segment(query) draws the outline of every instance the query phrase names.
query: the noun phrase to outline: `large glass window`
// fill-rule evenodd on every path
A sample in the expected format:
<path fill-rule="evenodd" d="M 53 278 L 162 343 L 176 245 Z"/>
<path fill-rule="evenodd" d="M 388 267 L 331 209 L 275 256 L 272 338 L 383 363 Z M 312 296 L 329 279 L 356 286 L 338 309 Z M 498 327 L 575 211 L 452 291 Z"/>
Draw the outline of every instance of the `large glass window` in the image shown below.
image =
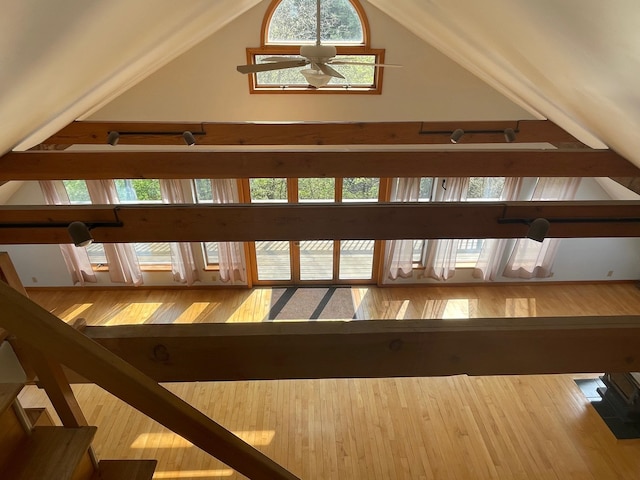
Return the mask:
<path fill-rule="evenodd" d="M 505 177 L 470 177 L 466 200 L 471 202 L 486 201 L 499 201 L 501 197 L 505 182 Z M 482 239 L 461 239 L 458 243 L 458 247 L 456 257 L 456 268 L 470 268 L 475 266 L 481 252 L 484 240 Z M 434 186 L 439 184 L 443 180 L 426 177 L 422 177 L 420 183 L 419 201 L 431 201 L 434 197 Z M 426 240 L 414 240 L 413 257 L 414 266 L 424 265 L 424 257 L 426 244 Z"/>
<path fill-rule="evenodd" d="M 116 179 L 114 182 L 119 202 L 123 204 L 154 203 L 162 203 L 162 198 L 160 190 L 160 184 L 158 179 Z M 136 243 L 134 246 L 141 268 L 165 267 L 171 264 L 171 255 L 169 243 L 150 242 L 148 243 Z M 72 204 L 87 204 L 91 202 L 85 180 L 66 180 L 62 182 Z M 87 247 L 87 253 L 92 264 L 99 267 L 107 267 L 107 262 L 103 244 L 93 243 Z"/>
<path fill-rule="evenodd" d="M 271 16 L 268 26 L 266 39 L 268 44 L 311 44 L 316 42 L 316 27 L 317 19 L 316 0 L 283 0 L 278 3 Z M 321 0 L 321 41 L 331 44 L 364 44 L 364 31 L 358 14 L 352 3 L 348 0 Z"/>
<path fill-rule="evenodd" d="M 348 177 L 342 179 L 342 202 L 377 202 L 379 197 L 380 178 L 358 177 Z"/>
<path fill-rule="evenodd" d="M 250 196 L 251 202 L 259 203 L 262 202 L 287 202 L 288 196 L 287 180 L 284 178 L 253 178 L 249 180 Z"/>
<path fill-rule="evenodd" d="M 273 0 L 265 14 L 262 27 L 263 35 L 260 48 L 247 48 L 247 57 L 250 63 L 255 64 L 274 61 L 269 58 L 277 57 L 283 59 L 303 59 L 300 55 L 300 47 L 314 45 L 319 34 L 322 45 L 331 45 L 336 47 L 336 55 L 325 61 L 346 78 L 330 77 L 327 85 L 320 81 L 313 88 L 301 70 L 317 70 L 314 74 L 324 76 L 322 72 L 311 64 L 250 74 L 250 92 L 255 93 L 281 93 L 294 92 L 315 93 L 319 91 L 330 91 L 334 93 L 381 93 L 382 75 L 384 69 L 365 64 L 377 64 L 384 63 L 384 49 L 370 49 L 369 29 L 367 18 L 358 0 L 322 0 L 320 7 L 320 19 L 318 32 L 316 0 Z M 358 64 L 345 65 L 339 62 L 350 62 Z"/>

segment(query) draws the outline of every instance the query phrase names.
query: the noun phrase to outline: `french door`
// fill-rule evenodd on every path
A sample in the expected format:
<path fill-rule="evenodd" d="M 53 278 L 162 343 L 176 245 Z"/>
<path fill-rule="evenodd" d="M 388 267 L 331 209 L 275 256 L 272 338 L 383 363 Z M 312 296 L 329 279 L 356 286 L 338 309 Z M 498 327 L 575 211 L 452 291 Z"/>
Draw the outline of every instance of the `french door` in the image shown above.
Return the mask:
<path fill-rule="evenodd" d="M 362 240 L 313 240 L 291 241 L 261 241 L 251 242 L 249 246 L 253 285 L 295 285 L 304 284 L 375 283 L 374 273 L 377 263 L 378 241 L 364 239 Z M 379 180 L 367 178 L 302 178 L 298 179 L 270 178 L 257 178 L 247 180 L 243 190 L 248 193 L 247 201 L 254 203 L 328 203 L 354 201 L 366 202 L 378 200 L 379 190 Z"/>

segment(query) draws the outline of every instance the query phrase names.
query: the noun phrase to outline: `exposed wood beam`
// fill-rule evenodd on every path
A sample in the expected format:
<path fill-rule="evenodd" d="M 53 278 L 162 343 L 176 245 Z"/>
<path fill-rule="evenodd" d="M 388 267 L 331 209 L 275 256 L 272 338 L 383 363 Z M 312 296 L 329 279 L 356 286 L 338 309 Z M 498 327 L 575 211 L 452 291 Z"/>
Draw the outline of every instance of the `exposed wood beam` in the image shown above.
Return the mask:
<path fill-rule="evenodd" d="M 556 176 L 590 177 L 611 176 L 640 177 L 639 168 L 611 150 L 572 149 L 568 150 L 506 150 L 348 151 L 252 151 L 210 152 L 199 150 L 152 152 L 103 151 L 97 152 L 63 151 L 40 151 L 12 152 L 0 157 L 0 180 L 46 180 L 136 178 L 238 178 L 261 177 L 393 177 L 438 176 L 446 177 L 477 176 L 551 177 Z"/>
<path fill-rule="evenodd" d="M 270 379 L 380 377 L 408 376 L 538 374 L 616 371 L 637 371 L 640 367 L 640 316 L 606 317 L 508 318 L 454 320 L 386 320 L 343 322 L 284 322 L 86 327 L 85 334 L 158 381 L 204 381 Z"/>
<path fill-rule="evenodd" d="M 96 242 L 116 243 L 120 242 L 215 241 L 358 239 L 499 238 L 518 238 L 526 235 L 528 227 L 524 221 L 542 217 L 551 221 L 549 237 L 640 237 L 640 202 L 599 201 L 595 202 L 415 203 L 410 205 L 401 203 L 312 205 L 306 204 L 282 205 L 144 205 L 96 206 L 50 206 L 46 207 L 8 206 L 0 208 L 0 244 L 54 244 L 71 242 L 66 227 L 71 221 L 82 221 L 88 224 L 112 222 L 116 216 L 122 223 L 121 227 L 94 227 L 91 232 Z M 16 225 L 37 224 L 27 228 Z"/>
<path fill-rule="evenodd" d="M 459 128 L 466 131 L 460 143 L 505 143 L 504 130 L 511 127 L 516 133 L 515 142 L 545 142 L 554 144 L 583 146 L 582 143 L 552 122 L 545 120 L 521 120 L 517 121 L 469 121 L 419 122 L 279 123 L 243 123 L 103 122 L 92 122 L 84 121 L 74 122 L 43 142 L 45 144 L 106 144 L 108 132 L 117 131 L 121 133 L 119 143 L 125 144 L 170 145 L 183 145 L 182 131 L 195 132 L 198 145 L 338 145 L 361 144 L 449 144 L 451 132 Z M 150 132 L 147 134 L 130 134 L 133 132 Z"/>
<path fill-rule="evenodd" d="M 153 419 L 157 421 L 249 478 L 259 480 L 285 479 L 293 480 L 298 478 L 276 463 L 200 412 L 112 353 L 98 345 L 84 335 L 6 285 L 0 282 L 0 308 L 4 314 L 0 318 L 0 325 L 34 348 L 57 361 L 64 364 Z"/>

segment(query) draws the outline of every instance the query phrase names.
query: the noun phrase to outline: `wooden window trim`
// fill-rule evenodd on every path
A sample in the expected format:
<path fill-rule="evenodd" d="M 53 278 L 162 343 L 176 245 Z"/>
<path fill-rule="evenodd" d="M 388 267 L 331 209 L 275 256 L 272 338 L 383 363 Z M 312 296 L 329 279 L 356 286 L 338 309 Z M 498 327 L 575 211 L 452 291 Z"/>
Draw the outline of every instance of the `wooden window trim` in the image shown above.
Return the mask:
<path fill-rule="evenodd" d="M 301 79 L 301 85 L 291 85 L 284 88 L 278 85 L 257 87 L 255 74 L 247 74 L 250 94 L 350 94 L 380 95 L 382 91 L 384 68 L 375 68 L 373 86 L 369 87 L 364 86 L 348 87 L 342 85 L 328 86 L 317 88 L 305 84 Z M 263 47 L 246 49 L 247 64 L 254 64 L 255 55 L 299 55 L 299 47 L 293 46 L 277 46 L 272 45 Z M 336 46 L 338 55 L 370 55 L 375 56 L 375 63 L 385 63 L 385 49 L 374 49 L 363 46 Z"/>
<path fill-rule="evenodd" d="M 279 86 L 256 86 L 256 74 L 247 74 L 250 94 L 317 94 L 380 95 L 382 91 L 384 68 L 374 68 L 373 87 L 349 87 L 342 85 L 328 86 L 317 88 L 307 85 L 302 80 L 300 85 L 293 85 L 285 87 Z M 246 48 L 246 55 L 247 64 L 253 64 L 256 55 L 299 55 L 300 46 L 293 44 L 289 45 L 268 43 L 268 27 L 275 11 L 282 0 L 272 0 L 263 18 L 260 38 L 261 46 L 257 48 Z M 363 33 L 363 42 L 359 44 L 337 44 L 332 42 L 336 47 L 338 55 L 375 55 L 375 63 L 385 63 L 385 49 L 375 49 L 370 47 L 370 29 L 368 19 L 364 9 L 358 0 L 348 0 L 354 8 L 359 18 Z"/>

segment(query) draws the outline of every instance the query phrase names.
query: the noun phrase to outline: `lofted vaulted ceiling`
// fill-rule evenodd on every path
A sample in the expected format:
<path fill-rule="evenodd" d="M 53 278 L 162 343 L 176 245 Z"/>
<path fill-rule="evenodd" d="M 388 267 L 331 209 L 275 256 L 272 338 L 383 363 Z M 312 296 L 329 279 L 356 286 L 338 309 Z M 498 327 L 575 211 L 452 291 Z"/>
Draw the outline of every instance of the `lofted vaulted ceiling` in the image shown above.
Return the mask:
<path fill-rule="evenodd" d="M 89 5 L 79 0 L 65 0 L 54 5 L 42 0 L 30 0 L 11 6 L 0 21 L 4 32 L 0 53 L 4 68 L 0 120 L 6 127 L 0 139 L 0 150 L 25 150 L 44 141 L 55 144 L 102 143 L 108 128 L 122 129 L 122 122 L 113 127 L 86 125 L 84 138 L 73 125 L 56 137 L 48 138 L 74 120 L 111 122 L 134 121 L 159 122 L 197 122 L 206 132 L 206 144 L 225 143 L 243 147 L 249 142 L 239 126 L 217 122 L 306 122 L 313 127 L 332 128 L 325 122 L 406 122 L 419 135 L 434 128 L 434 122 L 448 121 L 447 130 L 464 121 L 516 122 L 518 126 L 548 118 L 561 127 L 559 136 L 548 138 L 548 131 L 527 138 L 545 149 L 552 145 L 579 147 L 575 153 L 540 154 L 514 163 L 497 155 L 494 174 L 533 175 L 524 166 L 535 165 L 543 175 L 638 177 L 635 169 L 627 166 L 617 154 L 607 153 L 621 165 L 617 171 L 583 146 L 603 148 L 608 145 L 639 166 L 635 132 L 640 125 L 634 79 L 640 71 L 640 52 L 632 20 L 640 15 L 640 8 L 625 0 L 604 6 L 571 1 L 562 3 L 493 0 L 478 6 L 469 1 L 362 1 L 371 25 L 372 46 L 387 48 L 386 61 L 405 65 L 387 72 L 382 96 L 315 95 L 249 95 L 246 79 L 234 70 L 244 59 L 246 47 L 260 45 L 260 24 L 270 1 L 182 1 L 139 1 L 134 8 L 117 0 L 104 5 Z M 5 156 L 2 181 L 39 179 L 48 169 L 69 178 L 89 178 L 85 171 L 104 164 L 97 153 L 80 155 L 33 152 L 32 156 Z M 477 165 L 486 165 L 487 154 L 475 153 L 471 161 L 460 160 L 466 153 L 461 152 L 434 164 L 435 154 L 414 155 L 414 165 L 429 158 L 435 175 L 452 174 L 445 166 L 465 165 L 457 171 L 462 175 L 485 174 Z M 121 169 L 108 176 L 175 176 L 169 164 L 181 155 L 167 152 L 167 162 L 137 154 L 134 160 L 150 163 L 132 175 Z M 371 143 L 426 143 L 404 139 L 387 125 L 387 138 L 370 134 Z M 258 133 L 257 143 L 297 144 L 292 131 L 274 142 L 270 133 Z M 113 171 L 129 163 L 119 146 L 108 161 Z M 212 170 L 192 152 L 192 175 Z M 549 173 L 554 157 L 572 160 L 554 173 Z M 156 151 L 164 140 L 152 139 L 137 143 L 155 144 L 144 149 Z M 356 151 L 344 165 L 359 165 Z M 363 143 L 355 134 L 342 143 Z M 326 142 L 308 137 L 303 143 L 311 145 Z M 219 155 L 220 161 L 233 160 L 230 154 Z M 25 177 L 25 167 L 39 174 Z M 305 165 L 313 165 L 319 158 L 309 158 Z M 441 134 L 438 141 L 447 143 L 447 134 Z M 230 133 L 220 134 L 219 129 L 228 128 Z M 267 154 L 253 153 L 255 160 Z M 228 139 L 217 143 L 217 135 Z"/>
<path fill-rule="evenodd" d="M 168 0 L 142 0 L 132 4 L 119 0 L 98 4 L 74 0 L 59 1 L 27 0 L 5 7 L 0 23 L 3 33 L 0 45 L 2 63 L 0 119 L 3 125 L 0 150 L 32 147 L 71 121 L 93 114 L 95 119 L 208 121 L 295 120 L 315 121 L 402 120 L 457 120 L 549 118 L 592 147 L 608 145 L 636 163 L 640 162 L 637 134 L 640 118 L 636 81 L 640 72 L 640 44 L 637 31 L 640 9 L 633 0 L 607 2 L 496 0 L 484 2 L 432 0 L 362 1 L 371 22 L 373 47 L 387 47 L 387 60 L 404 64 L 406 68 L 388 73 L 382 98 L 359 100 L 328 96 L 317 98 L 248 97 L 246 82 L 233 68 L 244 59 L 244 48 L 259 44 L 259 26 L 269 1 L 189 0 L 178 3 Z M 488 84 L 491 89 L 436 51 L 434 47 Z"/>

